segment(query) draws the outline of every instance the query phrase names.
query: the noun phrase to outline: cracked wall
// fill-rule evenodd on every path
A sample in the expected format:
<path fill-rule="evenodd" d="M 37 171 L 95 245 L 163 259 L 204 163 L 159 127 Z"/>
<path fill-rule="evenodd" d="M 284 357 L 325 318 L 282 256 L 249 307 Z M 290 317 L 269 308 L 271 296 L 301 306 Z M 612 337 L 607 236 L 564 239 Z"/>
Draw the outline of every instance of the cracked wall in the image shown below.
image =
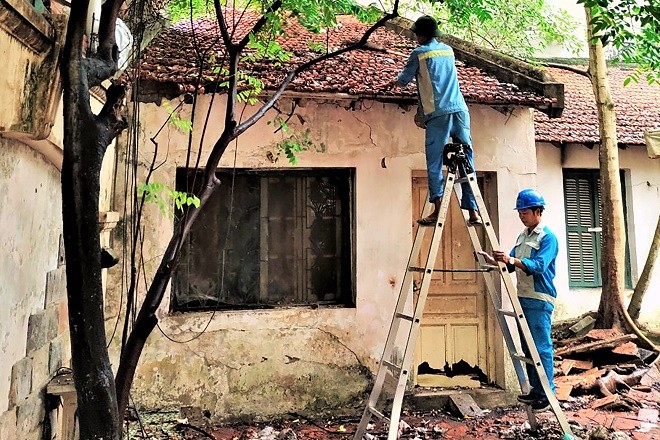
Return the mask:
<path fill-rule="evenodd" d="M 307 130 L 315 147 L 298 154 L 298 167 L 355 167 L 355 274 L 356 308 L 300 307 L 235 311 L 169 313 L 168 299 L 159 312 L 160 325 L 167 338 L 157 331 L 150 336 L 138 369 L 133 396 L 138 407 L 167 407 L 192 406 L 209 410 L 214 420 L 267 417 L 293 411 L 315 413 L 358 403 L 367 391 L 383 348 L 411 243 L 412 171 L 425 169 L 423 131 L 413 124 L 414 109 L 374 102 L 335 103 L 301 100 L 288 124 L 295 131 Z M 479 105 L 471 107 L 477 169 L 497 172 L 501 231 L 515 237 L 518 231 L 517 217 L 510 207 L 519 188 L 535 184 L 536 168 L 531 110 L 519 108 L 507 113 Z M 265 119 L 245 133 L 223 156 L 220 167 L 232 167 L 235 153 L 237 168 L 291 168 L 284 155 L 277 155 L 276 144 L 290 134 L 275 131 L 271 122 L 277 114 L 272 110 Z M 157 163 L 163 162 L 151 179 L 174 187 L 175 167 L 185 165 L 187 135 L 167 125 L 156 139 L 159 153 Z M 152 275 L 173 228 L 171 218 L 161 214 L 156 206 L 147 206 L 146 218 L 145 256 L 147 279 Z M 148 140 L 161 127 L 169 113 L 156 104 L 141 104 L 141 159 L 147 164 L 154 145 Z M 217 96 L 202 154 L 202 163 L 222 128 L 215 121 L 224 121 L 224 96 Z M 120 299 L 111 290 L 107 307 L 109 331 L 111 335 Z M 197 120 L 204 120 L 210 96 L 200 96 Z M 286 113 L 293 101 L 284 99 L 279 106 Z M 190 106 L 184 105 L 180 118 L 190 118 Z M 116 347 L 120 337 L 116 336 L 112 345 Z M 245 118 L 254 110 L 248 107 Z M 108 285 L 122 285 L 116 280 Z"/>

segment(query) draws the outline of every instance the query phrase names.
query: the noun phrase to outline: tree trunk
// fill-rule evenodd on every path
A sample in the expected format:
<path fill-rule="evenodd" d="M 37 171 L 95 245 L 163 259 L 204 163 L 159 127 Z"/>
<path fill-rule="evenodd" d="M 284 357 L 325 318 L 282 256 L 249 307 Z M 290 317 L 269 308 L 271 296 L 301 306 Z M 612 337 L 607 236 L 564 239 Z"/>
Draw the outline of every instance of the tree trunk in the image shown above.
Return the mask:
<path fill-rule="evenodd" d="M 117 114 L 124 96 L 124 88 L 112 86 L 108 90 L 106 104 L 97 116 L 92 112 L 89 90 L 116 69 L 116 60 L 83 56 L 83 36 L 85 27 L 87 3 L 83 0 L 72 5 L 62 60 L 64 131 L 63 141 L 64 153 L 61 177 L 62 185 L 63 232 L 66 261 L 66 274 L 73 375 L 77 394 L 77 415 L 81 440 L 119 440 L 121 436 L 121 425 L 118 415 L 113 373 L 110 364 L 106 343 L 101 274 L 99 224 L 98 219 L 101 164 L 107 147 L 127 123 Z M 112 38 L 106 44 L 114 46 L 114 21 L 112 21 Z"/>
<path fill-rule="evenodd" d="M 632 319 L 637 320 L 640 314 L 642 301 L 650 283 L 651 277 L 660 248 L 660 216 L 659 218 L 654 235 L 644 267 L 639 280 L 635 287 L 630 303 L 628 307 L 628 312 Z"/>
<path fill-rule="evenodd" d="M 587 34 L 589 49 L 589 65 L 588 72 L 593 88 L 598 113 L 600 141 L 599 156 L 600 167 L 602 226 L 602 252 L 601 256 L 602 290 L 596 323 L 596 328 L 621 328 L 624 324 L 624 306 L 623 299 L 625 268 L 625 238 L 621 184 L 619 176 L 619 163 L 616 127 L 616 116 L 608 82 L 606 62 L 601 41 L 595 38 L 591 23 L 591 12 L 589 8 L 585 8 L 587 19 Z"/>

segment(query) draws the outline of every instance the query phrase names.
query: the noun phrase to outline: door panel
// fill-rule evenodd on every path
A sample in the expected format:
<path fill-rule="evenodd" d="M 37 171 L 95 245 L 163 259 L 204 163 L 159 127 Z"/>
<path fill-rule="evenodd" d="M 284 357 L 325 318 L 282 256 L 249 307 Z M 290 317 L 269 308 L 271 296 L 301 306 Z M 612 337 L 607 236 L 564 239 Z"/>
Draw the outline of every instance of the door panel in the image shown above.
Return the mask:
<path fill-rule="evenodd" d="M 473 366 L 478 365 L 484 372 L 488 372 L 487 329 L 487 306 L 485 288 L 481 274 L 474 272 L 435 272 L 432 278 L 421 325 L 415 357 L 415 366 L 427 361 L 432 369 L 442 369 L 446 363 L 451 364 L 464 360 Z M 436 269 L 476 268 L 474 252 L 457 199 L 454 195 L 451 201 L 435 265 Z M 413 233 L 416 233 L 417 225 L 416 221 L 427 201 L 427 180 L 424 172 L 422 176 L 413 173 Z M 464 377 L 448 378 L 442 377 L 442 386 L 480 386 L 477 381 L 468 380 Z M 426 375 L 415 375 L 417 384 L 440 386 L 436 380 L 432 385 Z M 425 250 L 430 246 L 431 227 L 424 241 Z M 420 260 L 416 265 L 423 266 L 425 262 Z"/>

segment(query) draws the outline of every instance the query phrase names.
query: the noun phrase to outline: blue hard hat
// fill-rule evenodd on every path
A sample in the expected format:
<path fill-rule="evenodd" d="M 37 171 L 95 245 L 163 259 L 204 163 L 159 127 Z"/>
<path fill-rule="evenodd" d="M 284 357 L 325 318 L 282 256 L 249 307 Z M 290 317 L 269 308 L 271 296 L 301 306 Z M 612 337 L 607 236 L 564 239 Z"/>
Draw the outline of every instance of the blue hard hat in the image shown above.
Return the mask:
<path fill-rule="evenodd" d="M 529 208 L 534 207 L 545 207 L 545 201 L 543 196 L 539 192 L 531 188 L 520 191 L 517 197 L 515 210 L 520 210 Z"/>

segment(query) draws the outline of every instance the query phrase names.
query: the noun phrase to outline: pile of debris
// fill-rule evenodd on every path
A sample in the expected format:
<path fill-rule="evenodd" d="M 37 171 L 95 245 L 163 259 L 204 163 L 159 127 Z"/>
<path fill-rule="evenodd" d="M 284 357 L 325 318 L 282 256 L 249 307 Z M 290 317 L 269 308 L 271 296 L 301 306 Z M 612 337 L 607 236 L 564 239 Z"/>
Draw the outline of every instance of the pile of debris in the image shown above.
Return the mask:
<path fill-rule="evenodd" d="M 576 401 L 575 397 L 589 395 L 597 397 L 590 404 L 592 409 L 639 412 L 638 416 L 645 417 L 657 422 L 660 403 L 660 372 L 657 365 L 658 353 L 640 347 L 636 344 L 637 336 L 609 329 L 593 329 L 593 317 L 587 316 L 570 327 L 556 330 L 560 337 L 572 333 L 573 337 L 558 339 L 555 344 L 556 371 L 555 375 L 556 395 L 560 402 Z"/>

